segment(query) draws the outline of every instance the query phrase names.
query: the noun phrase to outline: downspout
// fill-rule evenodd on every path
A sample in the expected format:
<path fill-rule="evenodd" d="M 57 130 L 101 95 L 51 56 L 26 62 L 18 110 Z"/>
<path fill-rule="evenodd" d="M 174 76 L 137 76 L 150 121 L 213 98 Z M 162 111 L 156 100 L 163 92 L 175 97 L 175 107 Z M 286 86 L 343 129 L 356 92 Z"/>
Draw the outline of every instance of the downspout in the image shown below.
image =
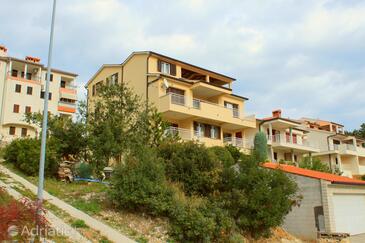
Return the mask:
<path fill-rule="evenodd" d="M 149 59 L 151 55 L 150 53 L 149 53 L 146 60 L 146 109 L 148 108 L 149 92 L 149 84 L 148 80 L 149 66 Z"/>
<path fill-rule="evenodd" d="M 1 103 L 2 101 L 1 117 L 1 124 L 5 123 L 4 122 L 4 112 L 5 100 L 6 92 L 7 76 L 7 72 L 8 64 L 6 61 L 5 63 L 4 75 L 4 79 L 3 94 L 2 99 Z M 11 61 L 10 57 L 9 59 L 8 58 L 9 62 Z M 10 71 L 11 73 L 11 70 Z"/>
<path fill-rule="evenodd" d="M 332 137 L 336 136 L 338 134 L 335 134 L 327 136 L 327 139 L 328 151 L 330 151 L 330 146 L 329 139 Z M 329 158 L 330 170 L 333 171 L 331 160 L 331 155 L 329 152 L 328 156 Z"/>

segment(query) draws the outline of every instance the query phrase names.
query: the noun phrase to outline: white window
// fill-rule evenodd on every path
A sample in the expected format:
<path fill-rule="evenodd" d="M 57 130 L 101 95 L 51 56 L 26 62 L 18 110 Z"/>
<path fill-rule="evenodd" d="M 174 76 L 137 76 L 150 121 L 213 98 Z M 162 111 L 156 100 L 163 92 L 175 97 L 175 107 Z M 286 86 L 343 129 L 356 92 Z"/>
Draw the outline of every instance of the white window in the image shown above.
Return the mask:
<path fill-rule="evenodd" d="M 161 72 L 166 74 L 170 74 L 170 65 L 169 63 L 161 62 Z"/>

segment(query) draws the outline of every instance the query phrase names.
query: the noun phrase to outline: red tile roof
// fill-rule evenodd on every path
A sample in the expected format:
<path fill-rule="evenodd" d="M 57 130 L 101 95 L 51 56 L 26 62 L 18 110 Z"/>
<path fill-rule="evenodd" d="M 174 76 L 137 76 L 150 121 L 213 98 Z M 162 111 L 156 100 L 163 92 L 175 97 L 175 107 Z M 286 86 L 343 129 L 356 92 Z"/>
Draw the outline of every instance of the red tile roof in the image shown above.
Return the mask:
<path fill-rule="evenodd" d="M 285 172 L 298 175 L 329 181 L 332 183 L 343 184 L 365 185 L 365 181 L 359 180 L 337 175 L 312 170 L 300 168 L 295 166 L 283 164 L 275 163 L 265 163 L 261 165 L 266 168 L 275 169 L 279 169 Z"/>

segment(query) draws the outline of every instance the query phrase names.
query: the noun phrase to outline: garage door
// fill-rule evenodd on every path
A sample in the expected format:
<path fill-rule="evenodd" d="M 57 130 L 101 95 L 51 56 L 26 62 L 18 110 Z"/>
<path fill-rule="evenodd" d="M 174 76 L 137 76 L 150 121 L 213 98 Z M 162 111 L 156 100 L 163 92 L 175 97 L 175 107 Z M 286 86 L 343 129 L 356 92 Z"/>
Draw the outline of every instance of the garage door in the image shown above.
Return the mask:
<path fill-rule="evenodd" d="M 355 194 L 334 194 L 333 197 L 334 215 L 336 230 L 336 232 L 346 233 L 350 233 L 352 235 L 363 233 L 365 233 L 365 195 Z"/>

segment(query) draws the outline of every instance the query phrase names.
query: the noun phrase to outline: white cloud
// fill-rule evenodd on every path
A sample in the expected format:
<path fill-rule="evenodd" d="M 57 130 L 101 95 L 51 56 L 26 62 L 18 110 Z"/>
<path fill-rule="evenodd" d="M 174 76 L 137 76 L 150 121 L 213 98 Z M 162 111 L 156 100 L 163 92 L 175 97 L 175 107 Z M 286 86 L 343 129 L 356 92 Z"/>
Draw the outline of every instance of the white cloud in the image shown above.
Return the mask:
<path fill-rule="evenodd" d="M 365 59 L 365 3 L 354 1 L 339 1 L 319 0 L 297 1 L 290 0 L 274 1 L 204 0 L 150 1 L 98 0 L 58 0 L 55 41 L 54 66 L 80 74 L 79 83 L 81 87 L 103 63 L 120 63 L 133 50 L 152 50 L 236 77 L 234 87 L 237 93 L 250 98 L 247 104 L 247 109 L 257 112 L 259 117 L 270 115 L 271 109 L 284 108 L 284 115 L 293 117 L 310 116 L 321 117 L 341 122 L 352 128 L 357 127 L 363 121 L 365 104 L 361 92 L 365 87 Z M 41 0 L 26 1 L 14 0 L 4 0 L 1 7 L 4 12 L 16 13 L 17 18 L 4 19 L 0 23 L 0 42 L 8 46 L 11 54 L 20 57 L 30 54 L 41 57 L 46 62 L 51 4 Z"/>

